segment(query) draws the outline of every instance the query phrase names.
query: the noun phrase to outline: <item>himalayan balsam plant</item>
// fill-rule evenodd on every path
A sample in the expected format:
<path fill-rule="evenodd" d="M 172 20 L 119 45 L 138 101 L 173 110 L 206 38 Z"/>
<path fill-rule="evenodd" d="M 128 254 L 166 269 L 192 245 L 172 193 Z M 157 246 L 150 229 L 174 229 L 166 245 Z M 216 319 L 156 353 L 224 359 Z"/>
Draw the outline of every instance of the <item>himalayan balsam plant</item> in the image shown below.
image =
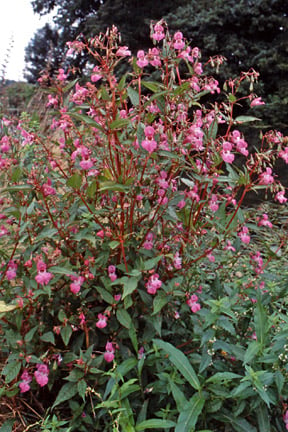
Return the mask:
<path fill-rule="evenodd" d="M 202 65 L 200 48 L 190 46 L 180 31 L 171 36 L 164 21 L 151 26 L 152 48 L 147 51 L 139 50 L 135 59 L 121 41 L 116 27 L 87 41 L 81 38 L 69 43 L 67 55 L 71 60 L 84 52 L 90 55 L 90 75 L 82 80 L 68 80 L 73 71 L 60 69 L 51 88 L 44 87 L 48 76 L 41 76 L 40 83 L 48 92 L 49 130 L 44 131 L 25 114 L 17 121 L 2 116 L 0 150 L 1 197 L 0 202 L 0 235 L 1 249 L 0 286 L 1 354 L 4 361 L 0 394 L 35 408 L 22 416 L 31 431 L 47 427 L 50 418 L 74 431 L 143 431 L 149 429 L 182 432 L 202 431 L 271 432 L 288 430 L 287 397 L 287 343 L 288 317 L 286 313 L 287 235 L 283 226 L 264 203 L 250 210 L 245 203 L 247 193 L 265 191 L 280 213 L 286 204 L 285 188 L 278 180 L 274 166 L 279 159 L 288 163 L 287 137 L 275 130 L 262 134 L 256 149 L 247 142 L 241 130 L 243 124 L 256 121 L 256 117 L 233 114 L 246 105 L 253 108 L 264 103 L 252 90 L 258 75 L 253 69 L 225 82 L 223 89 L 211 74 L 224 60 L 217 56 Z M 126 73 L 120 73 L 122 62 L 127 62 Z"/>

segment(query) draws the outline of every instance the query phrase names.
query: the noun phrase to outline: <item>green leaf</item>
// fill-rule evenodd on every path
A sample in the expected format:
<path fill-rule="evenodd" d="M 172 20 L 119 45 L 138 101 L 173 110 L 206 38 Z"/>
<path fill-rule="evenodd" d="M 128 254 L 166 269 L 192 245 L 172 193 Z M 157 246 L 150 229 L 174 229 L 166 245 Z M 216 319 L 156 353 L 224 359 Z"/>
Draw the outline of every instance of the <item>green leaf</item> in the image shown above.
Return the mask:
<path fill-rule="evenodd" d="M 280 371 L 276 371 L 275 376 L 275 381 L 277 388 L 279 396 L 282 394 L 282 390 L 285 382 L 285 378 L 284 377 Z"/>
<path fill-rule="evenodd" d="M 138 91 L 134 90 L 132 87 L 128 87 L 127 89 L 127 93 L 130 100 L 133 106 L 138 106 L 139 104 L 139 95 Z"/>
<path fill-rule="evenodd" d="M 211 382 L 220 382 L 228 380 L 231 381 L 229 380 L 240 378 L 244 378 L 241 375 L 230 372 L 218 372 L 209 378 L 206 382 L 206 383 Z"/>
<path fill-rule="evenodd" d="M 38 326 L 37 326 L 33 328 L 28 331 L 24 338 L 25 342 L 31 342 L 34 336 L 38 329 Z"/>
<path fill-rule="evenodd" d="M 267 409 L 266 405 L 262 404 L 261 405 L 257 407 L 257 415 L 258 427 L 259 431 L 264 432 L 271 432 L 270 421 L 268 413 L 268 409 Z"/>
<path fill-rule="evenodd" d="M 126 282 L 124 283 L 123 284 L 123 292 L 122 299 L 123 299 L 128 295 L 129 295 L 135 291 L 137 287 L 138 283 L 138 278 L 134 277 L 129 277 L 131 278 L 126 278 Z"/>
<path fill-rule="evenodd" d="M 130 188 L 131 187 L 127 186 L 111 181 L 107 181 L 105 182 L 100 182 L 99 186 L 99 190 L 100 192 L 107 191 L 114 191 L 125 192 L 129 192 Z"/>
<path fill-rule="evenodd" d="M 262 120 L 253 116 L 250 116 L 242 115 L 240 116 L 239 116 L 235 118 L 235 122 L 239 123 L 243 123 L 255 121 L 260 121 Z"/>
<path fill-rule="evenodd" d="M 154 297 L 153 306 L 153 311 L 152 315 L 154 315 L 161 311 L 162 308 L 168 303 L 169 299 L 169 298 L 165 293 L 163 294 L 157 294 L 155 298 Z"/>
<path fill-rule="evenodd" d="M 21 166 L 20 168 L 19 166 L 15 168 L 12 173 L 12 177 L 11 178 L 12 182 L 18 182 L 20 178 L 22 175 L 22 171 Z"/>
<path fill-rule="evenodd" d="M 146 81 L 142 80 L 141 84 L 145 87 L 150 90 L 154 93 L 156 93 L 159 89 L 161 86 L 161 84 L 157 82 Z"/>
<path fill-rule="evenodd" d="M 67 180 L 66 185 L 73 188 L 77 190 L 80 189 L 82 182 L 82 176 L 80 174 L 76 173 L 73 175 Z"/>
<path fill-rule="evenodd" d="M 13 427 L 15 420 L 16 419 L 10 419 L 6 421 L 2 424 L 2 425 L 0 429 L 0 432 L 12 432 Z"/>
<path fill-rule="evenodd" d="M 109 304 L 114 304 L 115 302 L 115 300 L 113 296 L 105 289 L 101 287 L 97 286 L 96 285 L 96 289 L 101 296 L 103 300 L 107 302 Z"/>
<path fill-rule="evenodd" d="M 71 337 L 73 331 L 72 330 L 71 326 L 69 324 L 63 327 L 62 326 L 60 333 L 65 346 L 67 346 Z"/>
<path fill-rule="evenodd" d="M 11 192 L 24 191 L 28 191 L 32 190 L 32 187 L 33 186 L 24 184 L 22 185 L 9 186 L 1 190 L 1 192 Z"/>
<path fill-rule="evenodd" d="M 130 328 L 132 324 L 132 320 L 128 312 L 124 309 L 117 309 L 116 314 L 117 319 L 121 325 L 128 329 Z"/>
<path fill-rule="evenodd" d="M 66 266 L 61 267 L 59 266 L 53 266 L 49 268 L 49 272 L 53 273 L 54 274 L 64 275 L 66 276 L 71 274 L 72 273 L 73 273 L 72 267 L 68 266 L 64 265 Z"/>
<path fill-rule="evenodd" d="M 53 332 L 51 331 L 45 333 L 39 338 L 44 342 L 50 343 L 54 345 L 55 345 L 55 336 Z"/>
<path fill-rule="evenodd" d="M 184 394 L 180 389 L 169 376 L 169 383 L 172 393 L 174 400 L 175 400 L 178 411 L 181 411 L 186 403 L 188 403 L 188 402 Z"/>
<path fill-rule="evenodd" d="M 194 370 L 187 357 L 183 353 L 183 352 L 176 348 L 172 345 L 159 339 L 153 339 L 153 341 L 159 348 L 164 350 L 169 356 L 169 359 L 184 377 L 191 386 L 197 390 L 200 390 L 201 386 L 198 378 Z"/>
<path fill-rule="evenodd" d="M 263 306 L 260 302 L 257 302 L 254 315 L 255 329 L 257 340 L 260 344 L 264 344 L 266 336 L 267 325 L 268 319 L 266 312 Z"/>
<path fill-rule="evenodd" d="M 258 341 L 252 341 L 249 345 L 244 357 L 244 364 L 250 363 L 255 357 L 258 353 L 261 347 L 261 346 Z"/>
<path fill-rule="evenodd" d="M 77 389 L 80 396 L 83 399 L 84 403 L 86 398 L 85 395 L 87 387 L 87 384 L 85 380 L 84 379 L 80 379 L 82 380 L 78 381 L 77 385 Z"/>
<path fill-rule="evenodd" d="M 90 117 L 85 115 L 73 112 L 68 112 L 67 114 L 71 116 L 71 117 L 75 119 L 98 129 L 103 132 L 105 131 L 103 128 L 103 127 Z"/>
<path fill-rule="evenodd" d="M 121 119 L 117 119 L 112 122 L 111 123 L 109 126 L 110 130 L 122 129 L 124 127 L 130 124 L 130 120 L 128 119 L 123 119 L 119 118 Z"/>
<path fill-rule="evenodd" d="M 199 416 L 202 411 L 205 401 L 205 399 L 197 393 L 184 405 L 183 409 L 180 413 L 175 431 L 176 432 L 190 432 L 195 426 L 197 422 Z"/>
<path fill-rule="evenodd" d="M 95 195 L 97 190 L 97 182 L 95 179 L 94 182 L 93 180 L 89 186 L 88 185 L 87 192 L 87 196 L 90 198 L 94 198 Z"/>
<path fill-rule="evenodd" d="M 159 256 L 158 256 L 154 258 L 149 259 L 144 262 L 144 269 L 145 271 L 153 269 L 158 263 L 162 258 L 162 255 L 161 255 Z"/>
<path fill-rule="evenodd" d="M 156 419 L 152 419 L 146 420 L 136 425 L 135 429 L 137 432 L 141 431 L 145 431 L 147 429 L 166 429 L 175 427 L 175 422 L 168 420 L 159 419 L 155 418 Z"/>
<path fill-rule="evenodd" d="M 78 392 L 78 388 L 77 383 L 71 382 L 67 382 L 69 383 L 64 384 L 60 390 L 54 403 L 52 407 L 52 409 L 54 408 L 65 401 L 72 399 Z"/>
<path fill-rule="evenodd" d="M 18 375 L 21 369 L 21 363 L 18 361 L 10 361 L 12 362 L 8 362 L 4 367 L 3 366 L 2 373 L 5 377 L 5 383 L 8 384 L 15 379 Z"/>
<path fill-rule="evenodd" d="M 0 311 L 1 315 L 3 313 L 9 312 L 16 309 L 17 307 L 17 305 L 6 304 L 4 301 L 0 301 Z"/>

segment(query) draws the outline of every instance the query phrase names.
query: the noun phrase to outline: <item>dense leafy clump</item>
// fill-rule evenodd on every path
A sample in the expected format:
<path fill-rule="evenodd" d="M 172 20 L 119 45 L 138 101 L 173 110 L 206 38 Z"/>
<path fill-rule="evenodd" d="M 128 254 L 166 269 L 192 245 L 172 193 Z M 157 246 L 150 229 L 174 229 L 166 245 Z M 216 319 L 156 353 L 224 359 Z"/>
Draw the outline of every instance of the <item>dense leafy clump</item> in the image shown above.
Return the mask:
<path fill-rule="evenodd" d="M 150 27 L 154 47 L 145 52 L 140 50 L 134 59 L 126 46 L 121 46 L 116 28 L 87 41 L 80 39 L 70 43 L 68 54 L 72 60 L 87 50 L 94 59 L 89 80 L 69 82 L 63 68 L 54 78 L 41 76 L 41 84 L 54 81 L 48 91 L 49 129 L 44 131 L 26 116 L 15 122 L 3 116 L 1 124 L 0 168 L 2 190 L 0 203 L 1 283 L 1 353 L 5 361 L 0 395 L 29 402 L 43 419 L 33 418 L 32 411 L 22 417 L 30 429 L 85 431 L 140 431 L 144 430 L 207 431 L 283 431 L 286 418 L 287 376 L 286 354 L 287 317 L 286 313 L 287 237 L 284 221 L 263 204 L 252 209 L 243 206 L 247 193 L 265 191 L 280 212 L 287 199 L 284 190 L 273 169 L 278 159 L 288 162 L 287 138 L 277 131 L 271 131 L 260 137 L 258 150 L 250 147 L 241 131 L 242 124 L 257 121 L 256 117 L 234 116 L 235 107 L 247 103 L 252 107 L 265 103 L 252 90 L 258 75 L 253 69 L 225 82 L 223 92 L 214 76 L 206 75 L 199 48 L 189 46 L 180 31 L 170 36 L 164 21 Z M 119 64 L 128 59 L 130 71 L 119 77 Z M 223 58 L 210 58 L 210 65 L 219 67 Z M 242 84 L 248 82 L 251 91 L 243 97 Z M 205 104 L 205 95 L 215 96 L 215 104 Z"/>

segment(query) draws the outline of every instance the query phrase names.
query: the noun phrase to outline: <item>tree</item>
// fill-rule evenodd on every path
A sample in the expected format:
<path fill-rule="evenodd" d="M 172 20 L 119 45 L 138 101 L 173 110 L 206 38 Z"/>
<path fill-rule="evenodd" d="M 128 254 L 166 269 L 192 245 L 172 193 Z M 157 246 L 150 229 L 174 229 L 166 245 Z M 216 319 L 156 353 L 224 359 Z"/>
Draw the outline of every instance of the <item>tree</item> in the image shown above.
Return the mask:
<path fill-rule="evenodd" d="M 170 14 L 166 17 L 170 29 L 181 30 L 186 37 L 191 40 L 192 46 L 197 46 L 201 49 L 204 63 L 211 55 L 220 54 L 226 57 L 227 62 L 219 77 L 222 82 L 228 77 L 237 75 L 241 71 L 246 71 L 253 68 L 259 72 L 261 84 L 255 87 L 256 92 L 265 99 L 267 105 L 261 108 L 261 117 L 264 115 L 267 126 L 272 124 L 284 132 L 288 130 L 288 66 L 287 62 L 288 46 L 287 17 L 287 0 L 216 0 L 212 2 L 205 0 L 200 1 L 192 1 L 185 5 L 178 8 L 175 14 Z"/>

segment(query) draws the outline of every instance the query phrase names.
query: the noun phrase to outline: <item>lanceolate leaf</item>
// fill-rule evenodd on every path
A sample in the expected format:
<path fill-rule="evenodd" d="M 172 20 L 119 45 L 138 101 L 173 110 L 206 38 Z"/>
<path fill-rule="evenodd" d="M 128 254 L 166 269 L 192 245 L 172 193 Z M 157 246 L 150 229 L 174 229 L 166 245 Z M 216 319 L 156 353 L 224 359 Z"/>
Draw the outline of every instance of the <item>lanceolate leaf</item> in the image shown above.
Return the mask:
<path fill-rule="evenodd" d="M 197 422 L 199 416 L 204 406 L 205 400 L 201 395 L 197 393 L 185 404 L 179 416 L 178 422 L 174 432 L 190 432 L 195 426 Z"/>
<path fill-rule="evenodd" d="M 141 431 L 145 431 L 147 429 L 151 429 L 158 430 L 171 428 L 175 427 L 175 422 L 169 420 L 157 419 L 149 419 L 151 420 L 146 420 L 142 422 L 135 427 L 135 429 L 137 432 Z"/>
<path fill-rule="evenodd" d="M 159 339 L 154 339 L 153 341 L 159 348 L 164 350 L 169 356 L 169 359 L 192 387 L 196 389 L 196 390 L 200 390 L 201 386 L 198 378 L 189 360 L 183 353 L 183 352 L 176 348 L 172 345 Z"/>

